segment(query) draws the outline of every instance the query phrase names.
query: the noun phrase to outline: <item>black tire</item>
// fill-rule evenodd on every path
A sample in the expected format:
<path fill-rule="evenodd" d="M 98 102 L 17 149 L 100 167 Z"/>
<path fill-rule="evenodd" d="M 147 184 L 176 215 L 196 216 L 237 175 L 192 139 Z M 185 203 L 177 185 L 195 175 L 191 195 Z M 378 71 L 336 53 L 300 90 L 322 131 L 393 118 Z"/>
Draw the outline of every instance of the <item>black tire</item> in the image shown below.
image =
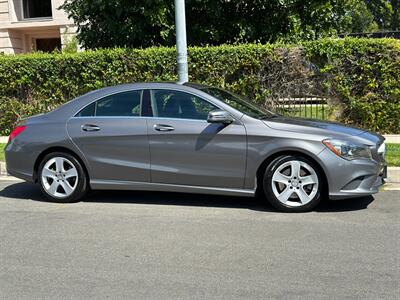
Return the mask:
<path fill-rule="evenodd" d="M 264 194 L 268 201 L 277 209 L 284 212 L 305 212 L 313 210 L 320 202 L 322 197 L 321 197 L 324 186 L 324 178 L 321 173 L 320 168 L 312 161 L 302 156 L 298 155 L 285 155 L 276 158 L 268 165 L 265 171 L 263 178 L 263 188 Z M 280 167 L 284 164 L 293 161 L 304 162 L 314 170 L 316 175 L 318 179 L 318 187 L 315 188 L 315 194 L 308 203 L 302 205 L 299 197 L 295 194 L 293 201 L 289 201 L 289 203 L 299 202 L 298 206 L 289 205 L 282 202 L 275 196 L 272 185 L 278 183 L 273 183 L 272 179 L 274 174 L 277 170 Z M 303 187 L 294 187 L 288 183 L 287 187 L 291 189 L 298 189 Z M 303 189 L 306 189 L 310 186 L 307 186 Z M 315 187 L 312 184 L 311 187 Z M 304 170 L 301 172 L 305 172 Z"/>
<path fill-rule="evenodd" d="M 89 189 L 87 177 L 82 165 L 74 156 L 67 153 L 61 152 L 52 152 L 54 153 L 47 154 L 42 160 L 39 166 L 38 171 L 38 183 L 43 194 L 47 199 L 53 202 L 64 203 L 72 203 L 77 202 L 83 198 Z M 43 169 L 47 162 L 52 159 L 57 157 L 64 158 L 71 162 L 76 169 L 78 175 L 77 178 L 77 183 L 75 189 L 69 196 L 65 197 L 55 197 L 48 193 L 45 188 L 43 183 L 42 176 Z"/>

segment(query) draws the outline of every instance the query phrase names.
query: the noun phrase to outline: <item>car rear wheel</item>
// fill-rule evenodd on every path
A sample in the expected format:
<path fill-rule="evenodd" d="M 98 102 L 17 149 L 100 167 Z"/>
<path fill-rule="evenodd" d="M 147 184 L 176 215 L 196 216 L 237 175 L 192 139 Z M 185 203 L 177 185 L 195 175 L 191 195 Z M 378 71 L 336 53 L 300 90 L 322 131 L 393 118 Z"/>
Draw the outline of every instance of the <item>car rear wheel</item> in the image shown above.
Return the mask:
<path fill-rule="evenodd" d="M 281 211 L 290 212 L 299 212 L 310 211 L 320 202 L 323 180 L 318 167 L 311 161 L 301 156 L 290 156 L 282 156 L 277 158 L 270 163 L 266 169 L 263 181 L 263 188 L 267 198 L 272 205 Z"/>
<path fill-rule="evenodd" d="M 39 166 L 38 179 L 43 194 L 51 201 L 63 203 L 69 203 L 78 201 L 85 195 L 88 189 L 86 176 L 82 166 L 75 157 L 67 153 L 58 152 L 46 155 Z"/>

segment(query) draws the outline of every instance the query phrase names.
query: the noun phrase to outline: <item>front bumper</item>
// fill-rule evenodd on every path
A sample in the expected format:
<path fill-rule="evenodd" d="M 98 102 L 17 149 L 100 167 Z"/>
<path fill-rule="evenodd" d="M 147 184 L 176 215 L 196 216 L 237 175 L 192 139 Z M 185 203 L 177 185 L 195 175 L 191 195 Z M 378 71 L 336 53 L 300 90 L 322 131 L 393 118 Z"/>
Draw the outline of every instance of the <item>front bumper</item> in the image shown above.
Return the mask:
<path fill-rule="evenodd" d="M 384 161 L 380 162 L 372 160 L 359 160 L 347 161 L 337 156 L 328 149 L 326 149 L 320 153 L 320 159 L 324 162 L 329 188 L 329 198 L 333 200 L 366 196 L 379 192 L 379 188 L 385 183 L 385 179 L 387 175 L 386 164 Z"/>

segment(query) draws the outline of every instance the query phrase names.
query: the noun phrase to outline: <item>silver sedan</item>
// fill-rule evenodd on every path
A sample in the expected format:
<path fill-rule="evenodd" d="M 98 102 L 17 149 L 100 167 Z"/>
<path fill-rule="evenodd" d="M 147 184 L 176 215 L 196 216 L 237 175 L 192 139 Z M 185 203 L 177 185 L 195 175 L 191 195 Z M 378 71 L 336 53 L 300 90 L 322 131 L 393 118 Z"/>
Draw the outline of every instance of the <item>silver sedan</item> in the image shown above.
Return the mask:
<path fill-rule="evenodd" d="M 170 83 L 138 83 L 104 88 L 79 97 L 46 114 L 31 117 L 22 121 L 11 133 L 6 149 L 6 158 L 8 173 L 31 182 L 37 182 L 46 197 L 53 201 L 62 202 L 78 202 L 90 189 L 112 189 L 202 193 L 252 197 L 258 194 L 263 195 L 273 206 L 283 211 L 305 211 L 313 209 L 323 198 L 339 199 L 369 195 L 377 192 L 384 181 L 385 167 L 385 146 L 383 137 L 371 132 L 334 123 L 303 119 L 282 117 L 222 89 L 189 83 L 183 85 Z"/>

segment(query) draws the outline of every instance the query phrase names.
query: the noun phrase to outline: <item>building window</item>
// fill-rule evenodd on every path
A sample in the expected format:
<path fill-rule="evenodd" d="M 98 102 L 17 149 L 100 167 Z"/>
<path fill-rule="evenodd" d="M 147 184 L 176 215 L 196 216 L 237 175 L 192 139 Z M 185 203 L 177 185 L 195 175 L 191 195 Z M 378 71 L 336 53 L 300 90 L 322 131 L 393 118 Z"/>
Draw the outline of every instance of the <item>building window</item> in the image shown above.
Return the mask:
<path fill-rule="evenodd" d="M 48 53 L 52 52 L 56 50 L 61 50 L 61 39 L 59 38 L 44 38 L 42 39 L 36 39 L 36 49 L 37 51 L 48 52 Z"/>
<path fill-rule="evenodd" d="M 51 0 L 22 0 L 23 4 L 23 14 L 24 18 L 28 19 L 31 18 L 45 18 L 52 17 L 52 9 Z"/>

